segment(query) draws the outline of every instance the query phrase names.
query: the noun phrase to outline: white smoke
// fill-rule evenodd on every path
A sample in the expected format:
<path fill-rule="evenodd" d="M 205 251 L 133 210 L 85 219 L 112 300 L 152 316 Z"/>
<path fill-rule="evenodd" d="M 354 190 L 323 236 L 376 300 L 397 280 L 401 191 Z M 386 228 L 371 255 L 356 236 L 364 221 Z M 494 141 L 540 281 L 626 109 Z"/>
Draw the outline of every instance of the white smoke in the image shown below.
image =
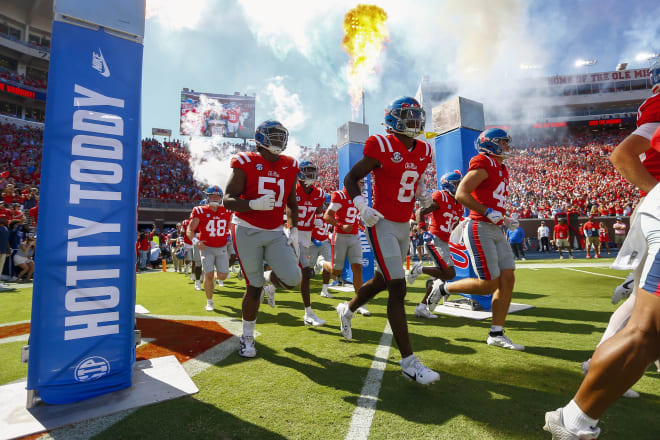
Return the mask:
<path fill-rule="evenodd" d="M 174 30 L 197 29 L 209 10 L 209 0 L 147 0 L 146 5 L 146 20 L 152 19 L 156 20 L 166 29 Z"/>
<path fill-rule="evenodd" d="M 265 101 L 263 107 L 270 109 L 265 119 L 274 119 L 280 121 L 287 129 L 290 133 L 302 129 L 308 117 L 308 113 L 305 108 L 299 94 L 289 91 L 284 83 L 287 78 L 281 76 L 277 76 L 269 80 L 264 89 L 263 98 L 260 95 L 259 99 Z M 294 137 L 290 135 L 285 154 L 292 156 L 296 158 L 300 158 L 300 146 Z"/>
<path fill-rule="evenodd" d="M 224 139 L 219 137 L 192 136 L 188 144 L 190 152 L 190 166 L 193 172 L 193 176 L 196 181 L 204 185 L 218 185 L 224 190 L 227 181 L 231 173 L 230 162 L 234 147 Z M 189 133 L 198 133 L 203 132 L 204 116 L 213 113 L 221 114 L 223 110 L 220 101 L 209 99 L 202 94 L 195 112 L 190 111 L 185 114 L 181 123 L 183 131 Z"/>

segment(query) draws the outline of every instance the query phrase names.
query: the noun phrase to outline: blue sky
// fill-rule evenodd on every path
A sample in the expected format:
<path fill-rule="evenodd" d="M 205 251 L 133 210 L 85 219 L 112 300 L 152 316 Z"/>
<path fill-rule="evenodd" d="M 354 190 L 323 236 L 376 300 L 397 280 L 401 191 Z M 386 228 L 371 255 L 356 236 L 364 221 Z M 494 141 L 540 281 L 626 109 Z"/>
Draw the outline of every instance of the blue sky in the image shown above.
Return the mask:
<path fill-rule="evenodd" d="M 251 0 L 147 0 L 148 15 L 145 38 L 143 79 L 142 124 L 143 137 L 150 135 L 152 127 L 168 128 L 178 135 L 179 94 L 183 86 L 207 93 L 257 93 L 257 121 L 278 117 L 290 130 L 294 141 L 300 145 L 336 144 L 336 128 L 352 118 L 345 71 L 350 58 L 341 48 L 343 16 L 359 2 L 338 0 L 313 6 L 315 2 L 292 0 L 269 1 Z M 367 103 L 366 119 L 372 133 L 382 132 L 381 124 L 384 106 L 399 95 L 414 95 L 422 75 L 458 82 L 469 99 L 484 100 L 493 89 L 504 87 L 514 88 L 518 77 L 532 73 L 519 71 L 520 63 L 541 65 L 533 76 L 577 73 L 576 58 L 599 59 L 590 72 L 613 70 L 618 62 L 629 61 L 631 68 L 648 66 L 645 61 L 634 61 L 638 52 L 660 52 L 660 2 L 653 0 L 620 1 L 612 0 L 543 1 L 503 0 L 494 1 L 460 0 L 401 2 L 389 0 L 372 2 L 387 11 L 390 40 L 385 46 L 376 71 L 366 85 Z"/>

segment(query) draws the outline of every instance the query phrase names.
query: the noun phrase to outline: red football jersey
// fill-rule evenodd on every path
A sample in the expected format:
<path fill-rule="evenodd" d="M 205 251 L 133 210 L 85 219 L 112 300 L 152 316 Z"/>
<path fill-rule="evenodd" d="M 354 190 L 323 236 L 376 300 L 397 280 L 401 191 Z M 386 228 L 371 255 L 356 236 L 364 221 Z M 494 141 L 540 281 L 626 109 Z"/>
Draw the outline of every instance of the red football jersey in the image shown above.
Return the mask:
<path fill-rule="evenodd" d="M 308 194 L 305 190 L 299 181 L 296 186 L 296 192 L 298 207 L 298 229 L 301 231 L 311 231 L 315 228 L 313 224 L 317 209 L 322 206 L 325 200 L 325 195 L 323 191 L 316 187 L 312 187 L 312 191 Z"/>
<path fill-rule="evenodd" d="M 553 229 L 555 235 L 555 239 L 568 239 L 569 230 L 569 226 L 565 224 L 566 225 L 556 224 Z"/>
<path fill-rule="evenodd" d="M 189 219 L 186 219 L 181 222 L 181 233 L 183 236 L 184 244 L 191 245 L 192 247 L 192 242 L 188 237 L 186 231 L 190 221 Z"/>
<path fill-rule="evenodd" d="M 385 219 L 395 222 L 408 222 L 415 206 L 415 194 L 419 180 L 424 174 L 427 167 L 432 161 L 432 148 L 427 142 L 415 141 L 415 146 L 411 152 L 393 135 L 373 135 L 368 138 L 365 144 L 363 155 L 380 161 L 380 166 L 373 171 L 375 179 L 373 186 L 374 190 L 374 208 L 382 214 Z"/>
<path fill-rule="evenodd" d="M 471 193 L 473 198 L 483 205 L 505 214 L 505 205 L 508 194 L 509 177 L 508 171 L 504 165 L 499 165 L 495 159 L 485 154 L 478 154 L 471 159 L 469 165 L 468 172 L 477 169 L 485 169 L 489 176 Z M 470 210 L 469 216 L 471 219 L 490 222 L 488 218 L 478 212 Z"/>
<path fill-rule="evenodd" d="M 660 127 L 657 128 L 652 138 L 651 143 L 652 148 L 657 152 L 660 152 Z"/>
<path fill-rule="evenodd" d="M 637 126 L 639 127 L 647 123 L 656 123 L 660 122 L 660 94 L 655 94 L 647 99 L 639 108 L 637 118 Z M 660 181 L 660 141 L 656 141 L 656 146 L 654 147 L 653 139 L 656 139 L 658 135 L 656 130 L 651 143 L 653 149 L 649 150 L 640 156 L 641 159 L 644 166 L 656 179 Z M 645 192 L 640 190 L 640 195 L 645 196 Z"/>
<path fill-rule="evenodd" d="M 641 105 L 638 110 L 637 119 L 637 127 L 649 123 L 660 122 L 660 92 L 646 99 Z"/>
<path fill-rule="evenodd" d="M 196 231 L 199 232 L 199 240 L 204 242 L 205 245 L 212 247 L 224 247 L 227 243 L 227 238 L 230 232 L 230 223 L 232 213 L 223 206 L 219 206 L 215 211 L 208 205 L 194 207 L 190 216 L 191 221 L 195 218 L 200 219 Z"/>
<path fill-rule="evenodd" d="M 458 223 L 463 216 L 464 210 L 463 206 L 455 200 L 451 194 L 445 190 L 440 191 L 434 191 L 432 194 L 433 201 L 439 205 L 439 208 L 431 212 L 430 217 L 429 232 L 436 236 L 441 240 L 448 243 L 450 235 L 453 229 Z"/>
<path fill-rule="evenodd" d="M 241 152 L 231 158 L 230 167 L 242 170 L 246 176 L 245 186 L 241 195 L 241 199 L 252 200 L 273 192 L 275 196 L 275 205 L 271 211 L 260 211 L 252 210 L 244 212 L 236 212 L 235 217 L 252 226 L 260 229 L 271 230 L 277 229 L 283 225 L 282 219 L 285 214 L 287 199 L 299 172 L 298 162 L 290 156 L 280 155 L 277 161 L 271 163 L 257 152 Z"/>
<path fill-rule="evenodd" d="M 320 227 L 315 227 L 312 231 L 312 238 L 319 241 L 323 241 L 328 240 L 331 225 L 323 220 L 323 215 L 317 215 L 314 219 L 320 219 L 322 223 Z"/>
<path fill-rule="evenodd" d="M 337 222 L 337 226 L 334 229 L 335 233 L 348 234 L 357 234 L 358 230 L 357 224 L 359 219 L 359 213 L 357 208 L 353 204 L 352 200 L 345 189 L 340 191 L 334 191 L 331 195 L 331 204 L 329 208 L 336 212 L 334 217 Z M 353 225 L 351 232 L 344 232 L 340 227 L 344 225 Z"/>
<path fill-rule="evenodd" d="M 233 123 L 238 123 L 239 121 L 240 114 L 240 110 L 236 109 L 231 109 L 227 111 L 228 122 Z"/>

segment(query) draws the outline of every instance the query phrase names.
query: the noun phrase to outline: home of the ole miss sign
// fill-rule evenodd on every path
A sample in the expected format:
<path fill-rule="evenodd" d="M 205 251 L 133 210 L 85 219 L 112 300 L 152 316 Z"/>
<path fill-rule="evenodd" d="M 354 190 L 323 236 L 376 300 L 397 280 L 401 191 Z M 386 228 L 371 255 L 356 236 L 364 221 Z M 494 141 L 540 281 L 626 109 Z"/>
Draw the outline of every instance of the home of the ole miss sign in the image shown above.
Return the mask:
<path fill-rule="evenodd" d="M 619 71 L 613 71 L 589 74 L 569 75 L 558 75 L 546 78 L 550 86 L 565 84 L 580 84 L 602 82 L 606 82 L 626 80 L 643 79 L 647 79 L 649 74 L 649 68 L 641 69 Z"/>

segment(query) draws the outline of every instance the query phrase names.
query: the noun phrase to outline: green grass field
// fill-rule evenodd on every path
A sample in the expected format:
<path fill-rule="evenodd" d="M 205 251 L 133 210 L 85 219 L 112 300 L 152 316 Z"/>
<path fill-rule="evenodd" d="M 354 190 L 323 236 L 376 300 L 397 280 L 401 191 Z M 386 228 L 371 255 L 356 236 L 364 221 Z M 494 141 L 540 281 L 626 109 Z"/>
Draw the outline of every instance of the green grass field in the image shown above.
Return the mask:
<path fill-rule="evenodd" d="M 408 290 L 407 309 L 413 349 L 426 365 L 441 372 L 441 380 L 427 388 L 410 382 L 401 375 L 397 345 L 392 346 L 370 432 L 370 439 L 548 439 L 550 435 L 541 430 L 544 412 L 564 405 L 573 395 L 582 379 L 580 363 L 591 355 L 614 308 L 609 295 L 622 280 L 558 268 L 529 270 L 522 263 L 516 273 L 515 302 L 530 304 L 535 308 L 508 316 L 507 333 L 515 342 L 526 345 L 526 352 L 516 352 L 487 346 L 485 342 L 490 322 L 443 316 L 431 321 L 413 317 L 414 308 L 423 295 L 424 275 Z M 339 293 L 336 299 L 319 298 L 320 276 L 313 281 L 313 306 L 318 316 L 328 321 L 326 326 L 314 329 L 302 325 L 303 310 L 299 292 L 277 292 L 277 309 L 262 305 L 257 323 L 257 358 L 246 361 L 235 353 L 193 378 L 200 391 L 197 395 L 142 408 L 99 434 L 97 438 L 108 439 L 127 438 L 308 439 L 344 439 L 386 322 L 387 295 L 383 291 L 370 305 L 371 317 L 356 315 L 353 320 L 353 342 L 342 339 L 334 306 L 350 295 Z M 620 399 L 602 418 L 603 439 L 654 439 L 660 437 L 660 374 L 651 367 L 634 389 L 641 393 L 641 399 Z M 137 302 L 156 314 L 205 316 L 203 293 L 195 291 L 185 275 L 173 273 L 150 273 L 138 276 Z M 31 289 L 22 289 L 0 293 L 0 322 L 5 323 L 30 319 Z M 215 288 L 216 316 L 239 318 L 244 284 L 231 277 L 224 289 Z M 22 342 L 0 344 L 0 384 L 26 377 L 27 367 L 19 363 Z M 625 277 L 626 273 L 600 268 L 584 268 L 590 272 Z"/>

